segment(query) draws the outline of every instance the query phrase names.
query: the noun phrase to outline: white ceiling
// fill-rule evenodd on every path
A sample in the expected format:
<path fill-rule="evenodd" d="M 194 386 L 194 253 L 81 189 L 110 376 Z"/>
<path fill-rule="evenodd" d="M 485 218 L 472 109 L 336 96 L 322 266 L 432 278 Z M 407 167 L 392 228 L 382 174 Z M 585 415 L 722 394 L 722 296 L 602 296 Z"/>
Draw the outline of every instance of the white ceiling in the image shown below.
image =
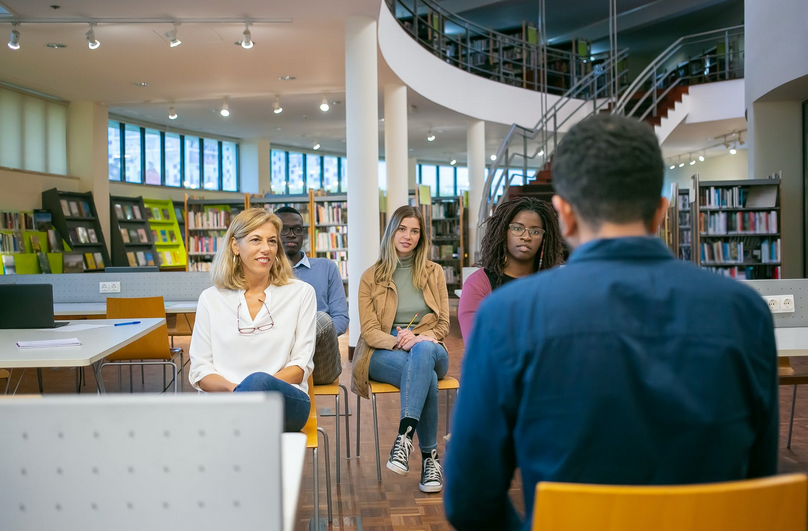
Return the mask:
<path fill-rule="evenodd" d="M 726 154 L 727 148 L 721 144 L 725 138 L 718 138 L 732 133 L 746 130 L 747 124 L 744 118 L 730 119 L 696 123 L 692 124 L 682 123 L 676 128 L 662 144 L 663 157 L 667 159 L 681 156 L 684 161 L 691 153 L 694 157 L 703 154 L 706 158 Z M 737 136 L 730 136 L 729 141 L 737 140 Z M 742 144 L 738 149 L 746 149 L 746 145 Z M 743 132 L 742 137 L 745 141 L 747 135 Z"/>

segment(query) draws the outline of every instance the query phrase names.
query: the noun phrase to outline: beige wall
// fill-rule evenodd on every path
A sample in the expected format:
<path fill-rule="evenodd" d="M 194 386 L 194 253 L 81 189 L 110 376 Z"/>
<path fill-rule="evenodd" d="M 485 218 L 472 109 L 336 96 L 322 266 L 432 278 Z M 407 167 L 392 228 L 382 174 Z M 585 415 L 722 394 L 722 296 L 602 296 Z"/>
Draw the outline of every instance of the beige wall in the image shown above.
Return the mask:
<path fill-rule="evenodd" d="M 40 173 L 29 172 L 4 168 L 0 168 L 0 210 L 19 211 L 28 211 L 41 208 L 41 195 L 43 191 L 54 188 L 67 191 L 86 191 L 87 189 L 82 187 L 79 178 Z"/>

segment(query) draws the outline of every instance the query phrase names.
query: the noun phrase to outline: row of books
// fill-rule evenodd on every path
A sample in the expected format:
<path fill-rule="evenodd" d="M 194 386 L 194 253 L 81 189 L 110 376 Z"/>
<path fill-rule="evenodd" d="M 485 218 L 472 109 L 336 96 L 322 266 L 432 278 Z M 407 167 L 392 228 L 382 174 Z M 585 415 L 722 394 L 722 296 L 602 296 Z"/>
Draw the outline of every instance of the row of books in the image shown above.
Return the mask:
<path fill-rule="evenodd" d="M 120 228 L 120 232 L 124 243 L 151 243 L 146 232 L 145 228 L 134 229 L 130 229 Z M 93 229 L 88 229 L 88 232 L 92 230 Z M 73 229 L 70 229 L 72 234 Z M 72 235 L 71 240 L 72 242 Z"/>
<path fill-rule="evenodd" d="M 83 244 L 94 243 L 99 243 L 98 237 L 94 228 L 90 227 L 78 226 L 76 227 L 72 227 L 68 229 L 68 234 L 71 244 L 75 244 L 79 243 Z M 143 232 L 144 237 L 146 232 L 142 229 L 138 229 Z"/>
<path fill-rule="evenodd" d="M 458 216 L 459 205 L 456 201 L 448 202 L 441 202 L 431 203 L 431 218 L 435 220 L 459 217 Z"/>
<path fill-rule="evenodd" d="M 325 205 L 321 204 L 315 205 L 315 224 L 343 224 L 347 223 L 347 202 L 334 202 Z"/>
<path fill-rule="evenodd" d="M 144 218 L 141 212 L 139 205 L 120 204 L 115 204 L 114 207 L 118 220 L 143 220 Z M 166 209 L 155 208 L 145 208 L 145 220 L 171 221 L 170 210 Z M 182 219 L 181 209 L 175 208 L 179 220 Z"/>
<path fill-rule="evenodd" d="M 77 217 L 94 218 L 92 210 L 88 201 L 69 201 L 66 199 L 60 199 L 60 203 L 63 214 L 67 217 Z"/>
<path fill-rule="evenodd" d="M 165 251 L 161 252 L 158 252 L 158 256 L 161 266 L 178 266 L 183 265 L 184 260 L 182 259 L 181 255 L 184 255 L 184 252 L 174 251 Z"/>
<path fill-rule="evenodd" d="M 211 254 L 216 252 L 222 244 L 223 237 L 197 236 L 189 236 L 187 249 L 189 253 L 207 253 Z"/>
<path fill-rule="evenodd" d="M 680 229 L 684 229 L 689 230 L 690 222 L 690 211 L 679 211 L 679 223 Z"/>
<path fill-rule="evenodd" d="M 767 186 L 751 186 L 743 187 L 739 186 L 725 187 L 701 187 L 699 190 L 701 208 L 772 208 L 776 206 L 777 196 L 777 185 Z"/>
<path fill-rule="evenodd" d="M 769 212 L 734 212 L 700 213 L 700 227 L 707 227 L 707 235 L 759 234 L 770 234 L 778 232 L 777 211 Z"/>
<path fill-rule="evenodd" d="M 680 194 L 678 197 L 678 209 L 681 211 L 688 210 L 690 207 L 690 203 L 689 196 L 687 195 Z"/>
<path fill-rule="evenodd" d="M 760 254 L 760 260 L 764 263 L 770 263 L 774 262 L 777 263 L 781 262 L 781 241 L 779 238 L 770 242 L 768 239 L 761 241 Z"/>
<path fill-rule="evenodd" d="M 344 249 L 348 247 L 347 238 L 347 226 L 342 226 L 338 227 L 329 227 L 327 231 L 316 230 L 315 235 L 316 249 L 320 250 L 333 249 Z"/>
<path fill-rule="evenodd" d="M 682 260 L 687 261 L 691 261 L 692 257 L 692 249 L 689 247 L 683 247 L 679 249 L 679 258 Z"/>
<path fill-rule="evenodd" d="M 188 225 L 190 229 L 203 228 L 219 228 L 229 226 L 231 217 L 231 213 L 228 211 L 221 211 L 214 209 L 204 212 L 188 212 Z"/>
<path fill-rule="evenodd" d="M 761 241 L 759 247 L 752 247 L 748 245 L 744 251 L 744 241 L 720 242 L 702 243 L 700 247 L 702 264 L 707 265 L 719 263 L 738 263 L 740 264 L 752 261 L 759 261 L 765 264 L 778 263 L 781 261 L 781 239 L 772 240 L 766 239 Z"/>
<path fill-rule="evenodd" d="M 173 229 L 159 229 L 161 230 L 152 229 L 152 240 L 156 243 L 177 243 L 177 235 Z"/>
<path fill-rule="evenodd" d="M 711 268 L 709 267 L 704 269 L 730 278 L 737 279 L 753 280 L 758 279 L 781 279 L 781 266 L 771 266 L 771 271 L 767 273 L 759 271 L 760 268 L 751 267 L 741 268 L 737 267 Z"/>
<path fill-rule="evenodd" d="M 33 230 L 34 226 L 33 216 L 29 213 L 23 212 L 0 212 L 0 229 L 13 230 Z"/>
<path fill-rule="evenodd" d="M 689 245 L 692 243 L 691 236 L 691 231 L 687 230 L 685 230 L 680 232 L 680 242 L 678 242 L 682 245 Z"/>
<path fill-rule="evenodd" d="M 348 269 L 347 252 L 343 251 L 333 251 L 329 252 L 322 252 L 318 257 L 322 258 L 326 258 L 330 259 L 335 262 L 340 272 L 340 276 L 344 279 L 348 279 Z"/>
<path fill-rule="evenodd" d="M 0 253 L 22 253 L 26 252 L 22 235 L 13 233 L 0 233 Z"/>
<path fill-rule="evenodd" d="M 193 262 L 193 261 L 188 264 L 188 271 L 210 271 L 211 262 Z"/>
<path fill-rule="evenodd" d="M 431 249 L 430 259 L 452 259 L 457 257 L 457 252 L 455 246 L 451 245 L 433 245 Z"/>

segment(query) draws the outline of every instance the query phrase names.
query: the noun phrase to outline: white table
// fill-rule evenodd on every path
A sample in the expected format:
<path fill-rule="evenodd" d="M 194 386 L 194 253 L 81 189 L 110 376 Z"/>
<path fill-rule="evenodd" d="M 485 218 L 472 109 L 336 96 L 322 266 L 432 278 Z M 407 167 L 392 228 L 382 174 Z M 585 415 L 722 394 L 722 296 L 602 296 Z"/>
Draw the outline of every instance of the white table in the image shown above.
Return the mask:
<path fill-rule="evenodd" d="M 282 487 L 283 527 L 285 531 L 292 531 L 295 526 L 296 513 L 303 473 L 307 439 L 303 433 L 283 433 L 281 442 L 282 468 Z"/>
<path fill-rule="evenodd" d="M 794 327 L 792 328 L 775 328 L 775 336 L 778 353 L 779 356 L 788 357 L 795 357 L 808 356 L 808 327 Z"/>
<path fill-rule="evenodd" d="M 45 329 L 10 329 L 0 330 L 0 367 L 7 368 L 80 367 L 93 365 L 100 393 L 105 391 L 99 372 L 101 363 L 105 357 L 151 332 L 166 322 L 164 318 L 141 318 L 139 324 L 113 327 L 114 323 L 133 321 L 133 319 L 122 319 L 82 321 L 69 321 L 73 325 L 106 325 L 102 327 L 76 331 L 64 330 L 64 328 Z M 21 349 L 16 346 L 16 341 L 36 341 L 41 340 L 75 338 L 79 339 L 83 345 L 75 347 L 61 347 L 42 349 Z"/>
<path fill-rule="evenodd" d="M 95 302 L 91 303 L 54 303 L 54 315 L 58 317 L 63 316 L 91 315 L 106 315 L 106 302 Z M 166 314 L 179 314 L 196 313 L 197 309 L 197 299 L 190 301 L 165 301 Z"/>

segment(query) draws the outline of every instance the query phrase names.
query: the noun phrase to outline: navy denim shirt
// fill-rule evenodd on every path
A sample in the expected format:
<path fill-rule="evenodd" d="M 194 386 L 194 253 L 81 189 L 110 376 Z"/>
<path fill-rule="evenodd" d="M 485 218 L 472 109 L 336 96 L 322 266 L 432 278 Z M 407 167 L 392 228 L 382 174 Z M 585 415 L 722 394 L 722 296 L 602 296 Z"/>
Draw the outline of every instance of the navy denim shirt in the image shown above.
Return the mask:
<path fill-rule="evenodd" d="M 482 301 L 465 355 L 450 444 L 447 450 L 445 506 L 448 519 L 458 529 L 529 529 L 536 485 L 540 481 L 645 485 L 701 483 L 774 475 L 777 463 L 778 419 L 777 361 L 772 316 L 760 295 L 742 283 L 700 270 L 693 264 L 676 260 L 659 239 L 636 237 L 592 241 L 575 250 L 566 266 L 509 283 Z M 527 515 L 523 523 L 506 495 L 516 467 L 521 471 Z"/>

